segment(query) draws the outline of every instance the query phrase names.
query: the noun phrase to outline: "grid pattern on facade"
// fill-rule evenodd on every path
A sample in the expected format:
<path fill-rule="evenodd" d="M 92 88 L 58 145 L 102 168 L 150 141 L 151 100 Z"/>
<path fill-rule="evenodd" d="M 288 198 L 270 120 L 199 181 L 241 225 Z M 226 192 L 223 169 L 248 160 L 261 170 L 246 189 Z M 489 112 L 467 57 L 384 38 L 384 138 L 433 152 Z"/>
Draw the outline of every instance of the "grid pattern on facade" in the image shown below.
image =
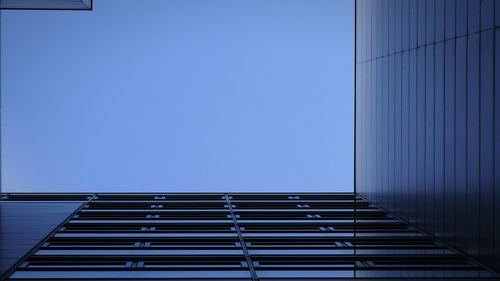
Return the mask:
<path fill-rule="evenodd" d="M 403 218 L 500 271 L 500 162 L 500 41 L 500 0 L 357 0 L 356 23 L 356 184 L 358 193 Z"/>
<path fill-rule="evenodd" d="M 54 200 L 65 201 L 87 201 L 42 242 L 12 271 L 9 280 L 243 280 L 323 280 L 361 278 L 492 278 L 493 274 L 459 253 L 399 220 L 390 214 L 351 194 L 273 194 L 248 194 L 5 194 L 3 200 L 18 201 Z"/>

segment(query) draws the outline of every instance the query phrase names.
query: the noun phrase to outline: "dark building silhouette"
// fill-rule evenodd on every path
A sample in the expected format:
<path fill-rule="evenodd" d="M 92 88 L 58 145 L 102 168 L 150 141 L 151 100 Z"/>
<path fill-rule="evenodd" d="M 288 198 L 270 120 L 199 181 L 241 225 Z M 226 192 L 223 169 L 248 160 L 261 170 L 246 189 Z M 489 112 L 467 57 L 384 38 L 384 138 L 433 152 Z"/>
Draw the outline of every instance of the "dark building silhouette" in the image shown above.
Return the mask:
<path fill-rule="evenodd" d="M 18 236 L 3 237 L 2 243 L 6 244 L 30 234 L 31 229 L 55 220 L 60 221 L 32 250 L 4 275 L 9 280 L 259 280 L 322 280 L 362 278 L 373 280 L 416 278 L 480 278 L 491 279 L 494 274 L 428 235 L 410 226 L 384 211 L 375 207 L 367 200 L 356 198 L 353 194 L 325 193 L 291 194 L 272 193 L 256 194 L 129 194 L 5 194 L 1 205 L 40 204 L 40 199 L 53 206 L 65 206 L 75 210 L 68 217 L 65 209 L 61 212 L 56 209 L 37 216 L 38 222 L 12 219 L 9 226 Z M 21 212 L 29 217 L 35 209 L 27 209 Z M 2 226 L 7 220 L 2 216 Z"/>
<path fill-rule="evenodd" d="M 357 0 L 356 16 L 356 189 L 359 194 L 429 232 L 488 265 L 500 270 L 500 83 L 500 0 Z"/>

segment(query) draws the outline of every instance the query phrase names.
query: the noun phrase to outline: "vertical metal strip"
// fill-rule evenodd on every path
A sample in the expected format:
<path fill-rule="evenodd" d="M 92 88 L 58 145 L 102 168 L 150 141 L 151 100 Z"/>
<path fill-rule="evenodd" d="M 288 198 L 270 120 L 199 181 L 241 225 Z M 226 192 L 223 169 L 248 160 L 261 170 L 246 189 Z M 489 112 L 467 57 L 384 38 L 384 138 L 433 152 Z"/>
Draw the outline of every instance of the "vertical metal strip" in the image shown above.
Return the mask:
<path fill-rule="evenodd" d="M 353 144 L 354 148 L 354 162 L 353 160 L 354 166 L 354 173 L 353 171 L 354 179 L 353 177 L 354 192 L 356 195 L 356 186 L 357 182 L 356 178 L 357 174 L 356 163 L 357 149 L 356 142 L 357 134 L 356 136 L 357 120 L 357 103 L 356 105 L 357 99 L 357 91 L 356 93 L 357 87 L 356 88 L 357 78 L 357 67 L 356 63 L 357 57 L 357 14 L 358 0 L 355 0 L 354 7 L 354 128 L 353 132 L 354 140 Z"/>
<path fill-rule="evenodd" d="M 236 231 L 240 242 L 241 247 L 244 253 L 249 270 L 253 280 L 255 281 L 259 281 L 259 279 L 256 273 L 254 266 L 247 248 L 236 217 L 234 213 L 234 211 L 232 207 L 232 203 L 227 193 L 224 193 L 225 200 L 231 215 L 234 225 Z"/>
<path fill-rule="evenodd" d="M 497 5 L 496 7 L 498 1 L 494 1 L 493 4 L 494 15 L 493 22 L 493 50 L 492 48 L 493 71 L 492 75 L 493 79 L 493 124 L 493 152 L 493 171 L 497 171 L 498 168 L 496 159 L 497 151 L 497 147 L 495 143 L 496 129 L 497 125 L 496 122 L 497 114 L 496 109 L 497 97 L 497 84 L 496 77 L 497 65 L 496 58 L 497 54 L 496 47 L 497 42 L 496 27 L 496 13 Z M 500 212 L 496 212 L 496 208 L 497 204 L 496 199 L 497 198 L 496 191 L 497 182 L 496 181 L 497 176 L 493 175 L 493 186 L 492 190 L 493 202 L 493 208 L 492 225 L 495 226 L 496 216 L 500 216 Z M 498 239 L 493 239 L 493 254 L 495 258 L 500 252 L 497 254 L 498 243 Z M 498 228 L 493 226 L 493 237 L 497 237 L 500 236 L 500 233 L 496 233 Z M 500 262 L 492 264 L 496 269 L 500 268 L 499 266 Z M 496 259 L 500 261 L 500 258 Z"/>
<path fill-rule="evenodd" d="M 2 81 L 1 77 L 2 77 L 1 69 L 2 45 L 2 34 L 1 30 L 3 29 L 2 24 L 2 12 L 0 9 L 0 200 L 2 200 L 2 156 L 1 158 L 2 152 L 2 85 Z"/>
<path fill-rule="evenodd" d="M 357 210 L 356 208 L 357 186 L 357 145 L 356 147 L 357 137 L 358 137 L 356 133 L 357 125 L 357 67 L 357 41 L 358 27 L 357 22 L 358 4 L 358 0 L 355 0 L 354 5 L 354 141 L 354 157 L 353 161 L 354 165 L 354 178 L 353 183 L 354 187 L 353 206 L 353 239 L 352 243 L 354 247 L 353 248 L 355 258 L 357 253 L 356 249 L 357 245 L 356 236 Z M 356 278 L 357 270 L 357 266 L 355 261 L 354 263 L 354 278 Z"/>

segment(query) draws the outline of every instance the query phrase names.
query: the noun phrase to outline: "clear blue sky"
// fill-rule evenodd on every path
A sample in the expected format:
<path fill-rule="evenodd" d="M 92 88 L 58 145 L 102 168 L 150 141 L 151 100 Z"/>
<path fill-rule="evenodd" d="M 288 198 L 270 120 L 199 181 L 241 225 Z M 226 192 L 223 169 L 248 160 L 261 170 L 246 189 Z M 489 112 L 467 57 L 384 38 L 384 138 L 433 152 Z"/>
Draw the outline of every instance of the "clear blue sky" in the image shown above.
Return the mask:
<path fill-rule="evenodd" d="M 95 0 L 93 12 L 29 11 L 2 11 L 2 169 L 3 191 L 73 192 L 82 191 L 135 192 L 232 191 L 353 191 L 353 19 L 354 0 Z"/>

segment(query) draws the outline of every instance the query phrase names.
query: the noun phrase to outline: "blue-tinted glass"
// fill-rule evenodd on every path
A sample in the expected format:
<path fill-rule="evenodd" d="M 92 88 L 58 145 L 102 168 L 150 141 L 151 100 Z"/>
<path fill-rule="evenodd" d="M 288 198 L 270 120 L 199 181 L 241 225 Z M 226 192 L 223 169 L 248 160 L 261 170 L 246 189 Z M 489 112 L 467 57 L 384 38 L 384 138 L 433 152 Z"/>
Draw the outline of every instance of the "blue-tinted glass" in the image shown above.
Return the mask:
<path fill-rule="evenodd" d="M 354 277 L 354 271 L 350 270 L 323 271 L 318 270 L 316 271 L 269 271 L 259 270 L 257 275 L 261 278 L 277 278 L 275 277 L 284 278 L 350 278 Z"/>
<path fill-rule="evenodd" d="M 94 271 L 86 270 L 84 271 L 19 271 L 15 272 L 12 278 L 19 279 L 41 278 L 50 280 L 63 279 L 70 279 L 76 276 L 80 278 L 99 279 L 97 278 L 108 279 L 112 278 L 119 279 L 126 279 L 131 278 L 142 279 L 165 278 L 200 279 L 215 278 L 215 280 L 220 280 L 223 278 L 251 278 L 250 272 L 246 271 L 238 271 L 234 270 L 222 271 L 197 271 L 193 270 L 187 271 L 161 271 L 157 270 L 143 271 Z"/>
<path fill-rule="evenodd" d="M 202 256 L 206 255 L 213 256 L 219 255 L 230 256 L 243 256 L 243 250 L 196 250 L 192 249 L 182 250 L 161 250 L 157 249 L 151 250 L 86 250 L 78 250 L 72 249 L 70 250 L 40 250 L 35 253 L 36 256 L 61 256 L 59 255 L 67 256 L 71 256 L 75 255 L 80 256 L 88 256 L 86 255 L 94 256 L 99 255 L 122 256 L 145 256 L 152 255 L 167 256 L 171 255 L 176 256 Z"/>

